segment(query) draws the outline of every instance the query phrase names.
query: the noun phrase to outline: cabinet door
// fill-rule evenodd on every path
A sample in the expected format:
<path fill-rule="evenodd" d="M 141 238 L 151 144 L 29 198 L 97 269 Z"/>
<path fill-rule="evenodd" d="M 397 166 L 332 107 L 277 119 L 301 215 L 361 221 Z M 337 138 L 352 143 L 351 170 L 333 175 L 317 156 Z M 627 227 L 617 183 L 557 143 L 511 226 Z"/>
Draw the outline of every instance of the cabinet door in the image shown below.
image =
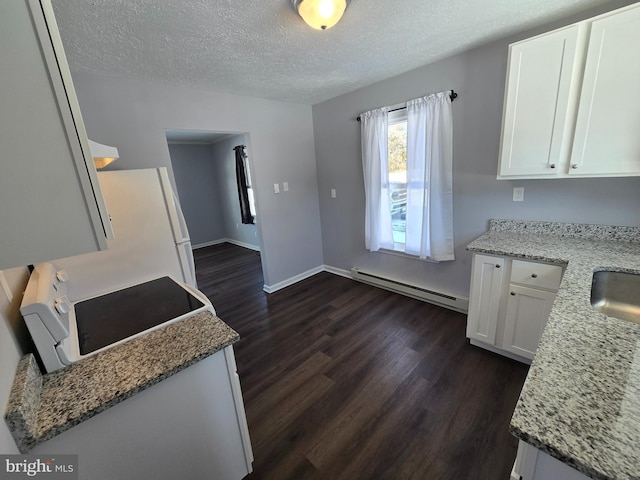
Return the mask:
<path fill-rule="evenodd" d="M 92 183 L 91 174 L 96 174 L 90 155 L 86 164 L 82 146 L 86 141 L 82 119 L 74 115 L 70 102 L 73 95 L 73 85 L 64 81 L 61 63 L 63 52 L 54 49 L 52 42 L 58 32 L 43 9 L 50 9 L 49 2 L 23 1 L 0 2 L 0 58 L 2 85 L 0 93 L 0 223 L 2 230 L 0 237 L 0 270 L 108 248 L 104 228 L 108 223 L 108 217 L 101 217 L 98 207 L 99 185 Z"/>
<path fill-rule="evenodd" d="M 49 452 L 78 455 L 79 468 L 84 474 L 79 478 L 95 480 L 136 479 L 198 479 L 237 480 L 244 479 L 252 470 L 252 457 L 242 401 L 239 391 L 234 390 L 238 380 L 230 376 L 229 365 L 225 361 L 226 353 L 219 351 L 148 388 L 82 422 L 68 430 L 35 447 L 30 453 L 44 456 Z"/>
<path fill-rule="evenodd" d="M 530 359 L 534 357 L 544 328 L 547 322 L 555 297 L 555 293 L 517 285 L 510 285 L 506 311 L 503 343 L 502 348 L 509 351 Z"/>
<path fill-rule="evenodd" d="M 498 319 L 504 271 L 504 258 L 474 254 L 467 329 L 467 337 L 476 339 L 489 344 L 494 344 Z"/>
<path fill-rule="evenodd" d="M 509 61 L 503 118 L 499 176 L 539 176 L 554 175 L 559 171 L 561 158 L 567 158 L 569 153 L 572 123 L 567 114 L 571 91 L 576 89 L 574 71 L 580 67 L 576 61 L 578 35 L 582 26 L 576 25 L 514 44 L 509 47 Z"/>
<path fill-rule="evenodd" d="M 591 174 L 600 176 L 615 175 L 640 175 L 640 86 L 640 63 L 637 46 L 640 42 L 640 6 L 632 7 L 597 20 L 592 23 L 579 106 L 569 173 L 578 176 Z"/>

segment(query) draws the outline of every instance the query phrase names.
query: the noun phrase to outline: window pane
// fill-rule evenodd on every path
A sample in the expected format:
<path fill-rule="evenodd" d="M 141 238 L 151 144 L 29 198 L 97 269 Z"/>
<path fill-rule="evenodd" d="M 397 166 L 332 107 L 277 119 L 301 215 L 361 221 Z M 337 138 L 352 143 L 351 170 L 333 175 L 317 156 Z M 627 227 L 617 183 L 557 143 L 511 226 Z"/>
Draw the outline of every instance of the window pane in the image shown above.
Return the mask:
<path fill-rule="evenodd" d="M 256 213 L 254 195 L 253 188 L 249 187 L 248 186 L 247 190 L 250 208 L 250 211 L 254 218 L 255 220 L 256 216 Z"/>
<path fill-rule="evenodd" d="M 392 219 L 392 226 L 394 242 L 400 244 L 405 244 L 406 214 L 407 191 L 406 187 L 407 153 L 406 147 L 407 135 L 407 125 L 406 120 L 401 122 L 390 124 L 388 130 L 388 155 L 390 207 Z"/>
<path fill-rule="evenodd" d="M 248 160 L 248 157 L 245 157 L 244 161 L 245 171 L 245 175 L 248 189 L 252 187 L 252 184 L 250 172 Z"/>
<path fill-rule="evenodd" d="M 248 157 L 245 156 L 244 161 L 246 182 L 247 184 L 247 192 L 249 201 L 249 205 L 250 211 L 255 221 L 256 218 L 256 213 L 254 195 L 251 178 Z"/>

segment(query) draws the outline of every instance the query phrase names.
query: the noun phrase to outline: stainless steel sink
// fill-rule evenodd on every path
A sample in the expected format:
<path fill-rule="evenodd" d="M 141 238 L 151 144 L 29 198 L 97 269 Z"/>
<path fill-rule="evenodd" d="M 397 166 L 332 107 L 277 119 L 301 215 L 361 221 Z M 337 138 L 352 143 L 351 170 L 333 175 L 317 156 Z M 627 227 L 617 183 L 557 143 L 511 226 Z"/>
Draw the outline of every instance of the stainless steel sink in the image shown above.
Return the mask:
<path fill-rule="evenodd" d="M 597 310 L 609 316 L 638 323 L 640 323 L 640 274 L 636 274 L 608 271 L 600 271 L 593 274 L 591 294 L 591 305 Z"/>

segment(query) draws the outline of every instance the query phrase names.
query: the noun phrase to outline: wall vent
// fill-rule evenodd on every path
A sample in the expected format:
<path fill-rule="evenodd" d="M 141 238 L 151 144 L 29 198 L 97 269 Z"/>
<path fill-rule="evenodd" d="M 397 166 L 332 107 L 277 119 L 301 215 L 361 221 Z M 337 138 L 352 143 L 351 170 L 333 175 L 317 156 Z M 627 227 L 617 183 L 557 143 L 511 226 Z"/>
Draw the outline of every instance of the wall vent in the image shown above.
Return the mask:
<path fill-rule="evenodd" d="M 467 297 L 462 297 L 435 291 L 418 286 L 363 271 L 357 268 L 351 268 L 352 278 L 359 281 L 420 300 L 463 313 L 467 313 L 469 301 Z"/>

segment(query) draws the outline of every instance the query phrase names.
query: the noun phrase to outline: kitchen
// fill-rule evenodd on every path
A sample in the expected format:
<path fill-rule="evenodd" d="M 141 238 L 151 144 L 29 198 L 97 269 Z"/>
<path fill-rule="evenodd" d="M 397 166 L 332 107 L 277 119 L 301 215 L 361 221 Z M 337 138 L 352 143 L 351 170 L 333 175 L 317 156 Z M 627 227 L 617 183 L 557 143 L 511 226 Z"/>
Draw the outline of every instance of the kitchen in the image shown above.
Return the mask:
<path fill-rule="evenodd" d="M 259 211 L 263 218 L 261 230 L 265 284 L 274 290 L 300 275 L 315 273 L 323 264 L 346 271 L 354 265 L 378 270 L 433 289 L 462 296 L 468 295 L 471 256 L 464 247 L 487 230 L 490 217 L 623 225 L 639 224 L 637 178 L 497 181 L 496 176 L 508 44 L 623 5 L 617 2 L 566 20 L 550 24 L 482 46 L 336 98 L 317 103 L 313 107 L 199 89 L 152 84 L 133 79 L 109 78 L 87 72 L 73 73 L 86 127 L 93 139 L 119 147 L 121 168 L 171 167 L 163 128 L 194 130 L 250 132 Z M 365 252 L 360 231 L 363 198 L 359 150 L 359 126 L 353 118 L 362 111 L 377 105 L 389 104 L 433 90 L 453 87 L 461 94 L 454 105 L 456 160 L 454 164 L 456 263 L 430 264 L 388 256 L 381 257 Z M 513 186 L 525 186 L 525 201 L 514 204 L 511 200 Z M 270 194 L 272 184 L 288 180 L 291 190 L 277 195 Z M 337 189 L 337 199 L 330 198 L 330 188 Z"/>

